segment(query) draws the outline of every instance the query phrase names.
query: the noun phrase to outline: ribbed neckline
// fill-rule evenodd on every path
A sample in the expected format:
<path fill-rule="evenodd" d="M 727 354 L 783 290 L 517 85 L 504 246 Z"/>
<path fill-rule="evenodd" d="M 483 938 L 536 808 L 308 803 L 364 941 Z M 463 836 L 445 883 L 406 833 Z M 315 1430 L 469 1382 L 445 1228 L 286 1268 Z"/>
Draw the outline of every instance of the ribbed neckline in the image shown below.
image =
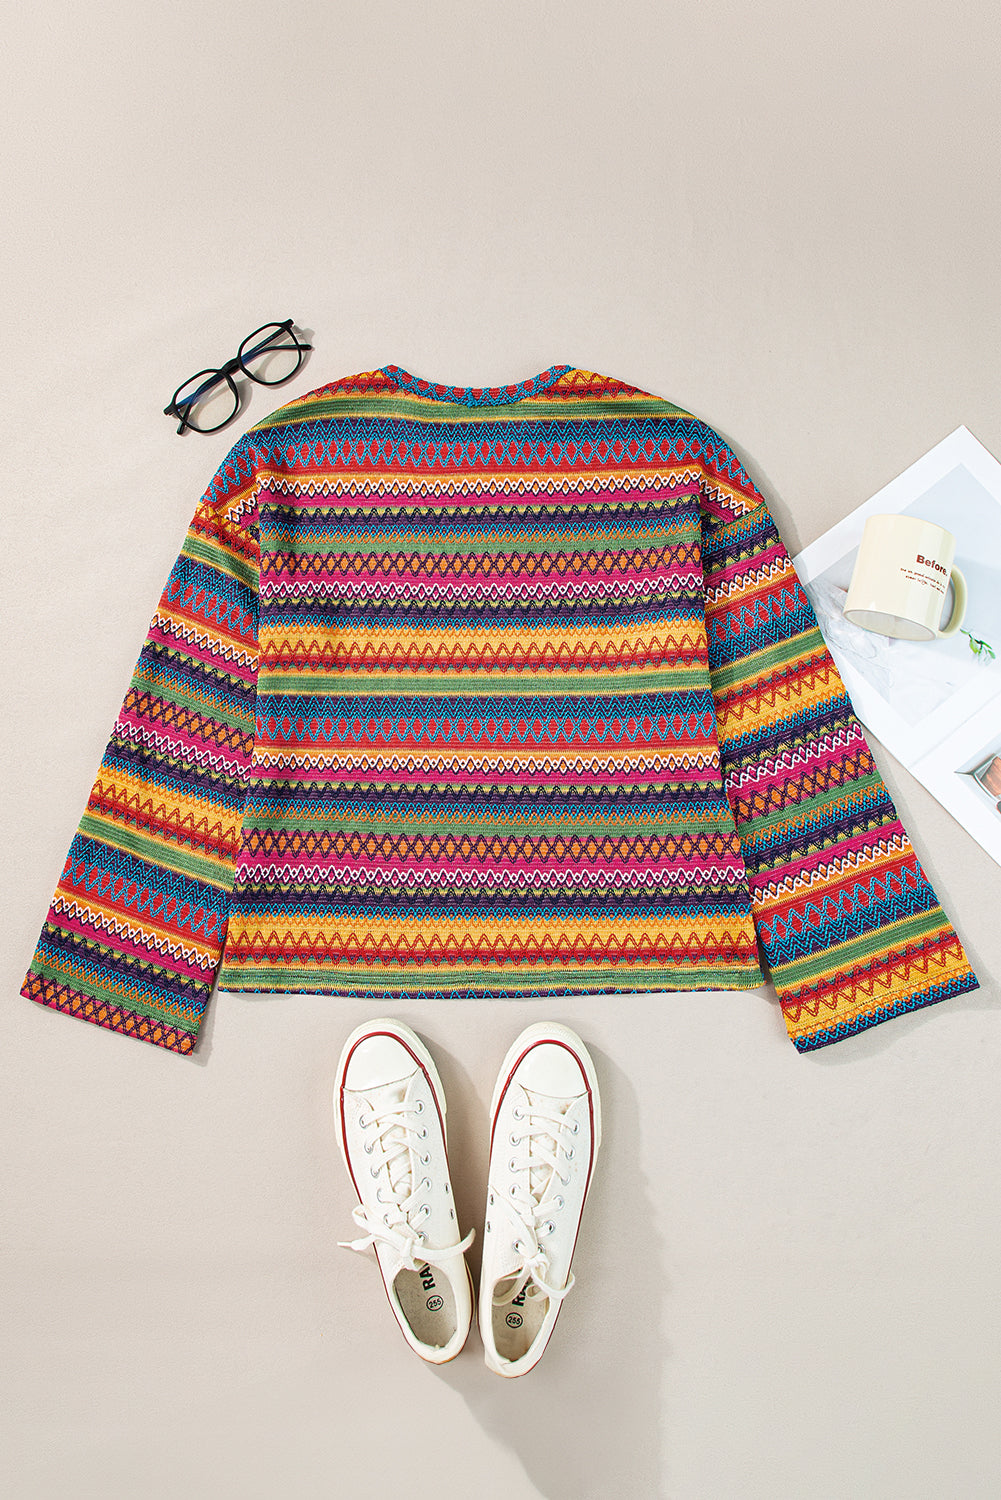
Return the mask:
<path fill-rule="evenodd" d="M 566 365 L 556 365 L 526 381 L 502 387 L 489 388 L 448 386 L 418 378 L 397 365 L 389 364 L 379 371 L 394 384 L 424 398 L 454 404 L 473 406 L 495 406 L 511 404 L 523 400 L 549 388 L 573 367 Z"/>

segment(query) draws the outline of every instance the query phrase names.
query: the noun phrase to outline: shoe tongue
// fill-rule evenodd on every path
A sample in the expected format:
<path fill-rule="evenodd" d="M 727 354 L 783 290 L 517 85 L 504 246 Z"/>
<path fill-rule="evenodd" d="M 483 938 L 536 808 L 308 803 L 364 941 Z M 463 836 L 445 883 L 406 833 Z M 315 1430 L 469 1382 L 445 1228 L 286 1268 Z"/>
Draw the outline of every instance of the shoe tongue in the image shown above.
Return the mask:
<path fill-rule="evenodd" d="M 530 1191 L 537 1203 L 541 1202 L 546 1191 L 552 1182 L 554 1169 L 548 1162 L 542 1161 L 530 1167 L 529 1180 Z M 525 1089 L 524 1094 L 530 1108 L 538 1108 L 548 1114 L 565 1114 L 571 1103 L 538 1092 Z M 533 1133 L 533 1140 L 538 1143 L 555 1157 L 557 1156 L 557 1142 L 555 1137 L 536 1129 Z"/>
<path fill-rule="evenodd" d="M 406 1131 L 402 1123 L 385 1131 L 382 1136 L 382 1150 L 389 1159 L 388 1166 L 389 1181 L 392 1192 L 401 1197 L 409 1194 L 412 1188 L 412 1160 Z M 405 1102 L 411 1080 L 406 1078 L 365 1092 L 372 1114 L 382 1115 Z"/>

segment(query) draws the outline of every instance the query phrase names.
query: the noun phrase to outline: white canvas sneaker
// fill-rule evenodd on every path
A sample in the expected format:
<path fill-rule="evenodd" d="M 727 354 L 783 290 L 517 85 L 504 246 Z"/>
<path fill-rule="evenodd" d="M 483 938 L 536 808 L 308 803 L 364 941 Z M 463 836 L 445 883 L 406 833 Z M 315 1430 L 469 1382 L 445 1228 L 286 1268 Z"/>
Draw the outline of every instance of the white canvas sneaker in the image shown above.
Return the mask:
<path fill-rule="evenodd" d="M 479 1296 L 479 1325 L 489 1369 L 510 1378 L 529 1372 L 541 1358 L 552 1333 L 562 1302 L 574 1283 L 571 1263 L 600 1139 L 600 1102 L 593 1062 L 577 1034 L 561 1024 L 538 1023 L 527 1027 L 509 1051 L 499 1073 L 491 1107 L 492 1126 L 488 1191 Z"/>
<path fill-rule="evenodd" d="M 410 1347 L 429 1363 L 444 1363 L 457 1355 L 465 1342 L 472 1316 L 472 1285 L 464 1254 L 474 1235 L 460 1239 L 447 1162 L 444 1090 L 431 1056 L 414 1032 L 402 1023 L 381 1019 L 359 1026 L 347 1039 L 338 1065 L 333 1101 L 338 1142 L 360 1201 L 351 1215 L 365 1236 L 342 1245 L 361 1252 L 373 1244 L 392 1310 Z"/>

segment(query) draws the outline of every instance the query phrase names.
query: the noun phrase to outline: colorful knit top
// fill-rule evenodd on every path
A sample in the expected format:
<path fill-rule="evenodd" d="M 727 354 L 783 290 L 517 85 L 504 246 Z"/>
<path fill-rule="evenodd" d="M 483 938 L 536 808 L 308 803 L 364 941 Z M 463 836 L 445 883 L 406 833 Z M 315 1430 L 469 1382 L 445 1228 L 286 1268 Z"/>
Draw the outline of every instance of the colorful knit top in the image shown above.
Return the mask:
<path fill-rule="evenodd" d="M 369 999 L 537 997 L 754 988 L 769 970 L 792 1041 L 803 1052 L 977 986 L 975 976 L 906 836 L 763 498 L 721 436 L 688 413 L 624 383 L 563 365 L 503 390 L 435 386 L 391 366 L 329 384 L 287 404 L 237 441 L 201 499 L 157 608 L 21 991 L 40 1003 L 183 1054 L 192 1050 L 214 981 L 225 991 L 318 993 Z"/>

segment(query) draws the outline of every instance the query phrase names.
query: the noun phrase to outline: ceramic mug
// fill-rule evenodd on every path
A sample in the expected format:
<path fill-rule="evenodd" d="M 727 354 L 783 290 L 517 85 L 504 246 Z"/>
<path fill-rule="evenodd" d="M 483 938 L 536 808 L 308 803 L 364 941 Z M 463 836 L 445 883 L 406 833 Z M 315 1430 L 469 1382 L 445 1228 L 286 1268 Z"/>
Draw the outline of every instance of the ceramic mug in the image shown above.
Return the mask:
<path fill-rule="evenodd" d="M 887 636 L 914 641 L 925 641 L 957 635 L 967 607 L 967 586 L 961 571 L 954 566 L 955 538 L 950 532 L 931 522 L 900 514 L 878 514 L 867 518 L 844 609 L 845 618 L 858 626 Z M 941 619 L 949 581 L 953 587 L 953 602 L 948 624 L 943 629 Z"/>

